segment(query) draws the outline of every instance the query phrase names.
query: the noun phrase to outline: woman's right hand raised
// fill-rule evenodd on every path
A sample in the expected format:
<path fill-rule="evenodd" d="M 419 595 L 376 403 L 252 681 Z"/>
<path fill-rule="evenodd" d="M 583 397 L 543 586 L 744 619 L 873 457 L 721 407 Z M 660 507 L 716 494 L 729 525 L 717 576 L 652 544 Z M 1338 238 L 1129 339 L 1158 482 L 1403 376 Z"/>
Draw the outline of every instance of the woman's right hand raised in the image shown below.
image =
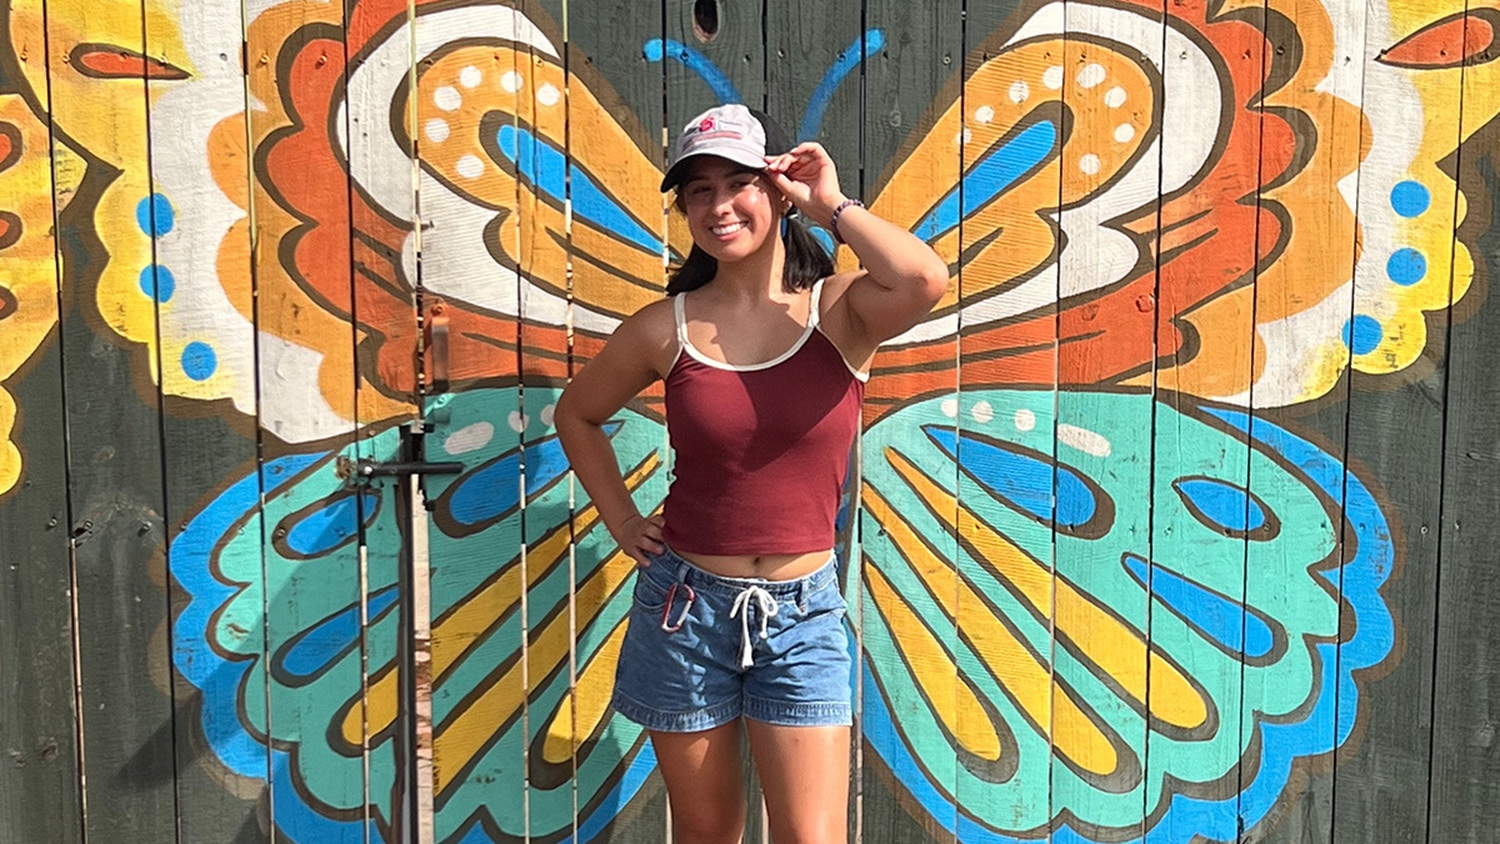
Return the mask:
<path fill-rule="evenodd" d="M 663 541 L 664 517 L 658 513 L 646 518 L 638 514 L 626 520 L 613 535 L 622 550 L 636 561 L 637 568 L 645 568 L 651 565 L 650 554 L 659 554 L 666 549 Z"/>

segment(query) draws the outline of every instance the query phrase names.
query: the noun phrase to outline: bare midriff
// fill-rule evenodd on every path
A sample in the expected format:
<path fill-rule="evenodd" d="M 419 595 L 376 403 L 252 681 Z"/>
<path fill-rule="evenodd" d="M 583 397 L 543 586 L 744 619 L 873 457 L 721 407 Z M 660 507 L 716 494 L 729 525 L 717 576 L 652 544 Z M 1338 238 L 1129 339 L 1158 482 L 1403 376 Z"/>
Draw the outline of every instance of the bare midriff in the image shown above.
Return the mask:
<path fill-rule="evenodd" d="M 678 555 L 695 565 L 722 577 L 739 578 L 758 578 L 775 581 L 795 579 L 809 575 L 823 567 L 830 560 L 831 550 L 795 554 L 745 555 L 714 555 L 677 551 Z"/>

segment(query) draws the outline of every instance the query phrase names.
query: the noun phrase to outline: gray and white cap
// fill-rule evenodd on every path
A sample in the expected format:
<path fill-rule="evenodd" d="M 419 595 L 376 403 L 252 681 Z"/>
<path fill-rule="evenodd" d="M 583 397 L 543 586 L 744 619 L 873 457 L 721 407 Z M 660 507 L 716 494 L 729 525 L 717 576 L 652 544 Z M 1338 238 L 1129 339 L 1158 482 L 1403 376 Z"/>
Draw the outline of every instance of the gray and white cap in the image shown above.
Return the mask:
<path fill-rule="evenodd" d="M 712 108 L 697 116 L 684 127 L 675 144 L 672 161 L 661 184 L 662 192 L 676 187 L 683 179 L 688 159 L 700 155 L 714 155 L 757 170 L 765 168 L 765 155 L 777 155 L 789 151 L 792 146 L 782 130 L 766 115 L 740 104 L 729 104 Z"/>

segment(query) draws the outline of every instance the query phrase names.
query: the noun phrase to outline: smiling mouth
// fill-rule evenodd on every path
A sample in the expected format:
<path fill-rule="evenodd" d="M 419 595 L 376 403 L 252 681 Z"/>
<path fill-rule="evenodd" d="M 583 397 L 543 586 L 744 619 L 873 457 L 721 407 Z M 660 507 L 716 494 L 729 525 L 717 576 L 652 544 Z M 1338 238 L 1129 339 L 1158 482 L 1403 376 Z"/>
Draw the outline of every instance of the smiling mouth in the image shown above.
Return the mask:
<path fill-rule="evenodd" d="M 710 229 L 713 234 L 720 237 L 735 233 L 742 229 L 747 225 L 743 222 L 736 222 L 730 224 L 715 226 Z"/>

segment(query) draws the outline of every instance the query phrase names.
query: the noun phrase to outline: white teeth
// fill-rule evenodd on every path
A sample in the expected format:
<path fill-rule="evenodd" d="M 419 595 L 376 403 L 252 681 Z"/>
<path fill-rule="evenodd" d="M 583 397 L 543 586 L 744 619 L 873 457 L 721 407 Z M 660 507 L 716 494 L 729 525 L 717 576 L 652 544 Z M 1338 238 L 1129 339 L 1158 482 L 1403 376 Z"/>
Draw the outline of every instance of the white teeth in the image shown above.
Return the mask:
<path fill-rule="evenodd" d="M 737 222 L 736 223 L 720 226 L 716 226 L 711 228 L 713 235 L 720 236 L 734 232 L 744 227 L 744 222 Z"/>

